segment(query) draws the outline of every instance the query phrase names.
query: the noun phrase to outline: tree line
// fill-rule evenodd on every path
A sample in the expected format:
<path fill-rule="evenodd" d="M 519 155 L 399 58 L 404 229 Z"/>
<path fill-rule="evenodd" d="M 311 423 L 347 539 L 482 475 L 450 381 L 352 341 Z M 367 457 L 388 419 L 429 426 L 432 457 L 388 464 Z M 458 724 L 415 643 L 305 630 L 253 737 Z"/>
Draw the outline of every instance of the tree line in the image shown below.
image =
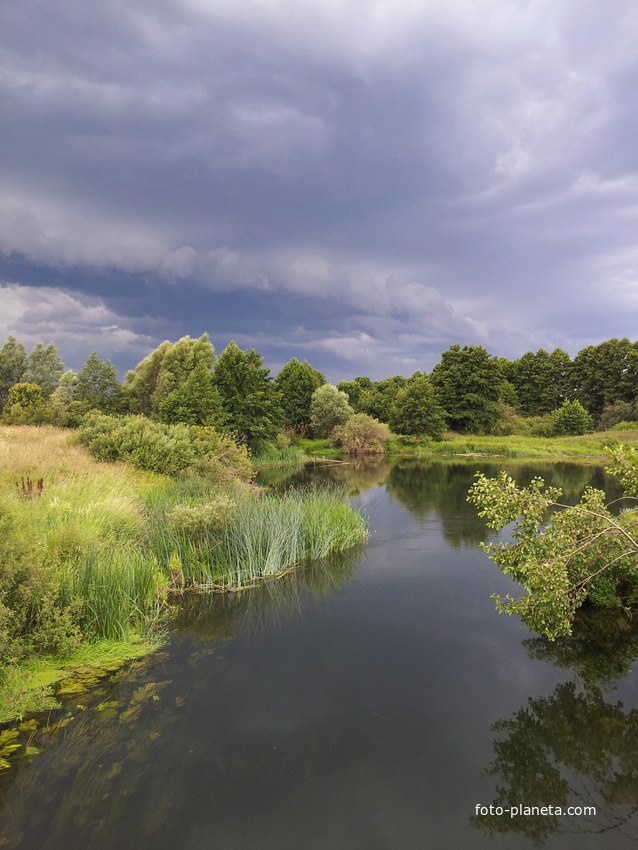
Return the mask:
<path fill-rule="evenodd" d="M 93 351 L 80 371 L 65 370 L 54 343 L 36 345 L 28 354 L 24 345 L 11 336 L 0 350 L 0 410 L 4 424 L 55 424 L 75 428 L 90 409 L 115 415 L 136 414 L 167 424 L 182 423 L 215 427 L 232 433 L 254 450 L 281 440 L 281 434 L 330 437 L 334 445 L 374 450 L 393 432 L 407 437 L 440 439 L 445 430 L 476 434 L 524 434 L 547 436 L 565 433 L 576 434 L 638 420 L 638 343 L 616 338 L 582 349 L 573 360 L 563 349 L 530 351 L 514 361 L 492 355 L 482 346 L 451 345 L 430 374 L 418 371 L 408 378 L 398 375 L 377 382 L 363 376 L 333 386 L 306 361 L 290 360 L 273 379 L 256 349 L 243 350 L 232 341 L 218 357 L 206 333 L 198 339 L 183 338 L 174 343 L 164 341 L 119 382 L 114 365 Z"/>

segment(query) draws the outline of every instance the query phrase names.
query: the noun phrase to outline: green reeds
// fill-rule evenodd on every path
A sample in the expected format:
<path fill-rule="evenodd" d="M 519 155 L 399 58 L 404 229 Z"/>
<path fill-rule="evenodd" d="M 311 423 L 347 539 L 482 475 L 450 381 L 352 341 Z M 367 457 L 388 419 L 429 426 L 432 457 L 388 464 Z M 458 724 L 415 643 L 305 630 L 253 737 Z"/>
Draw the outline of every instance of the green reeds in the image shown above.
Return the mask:
<path fill-rule="evenodd" d="M 251 457 L 251 461 L 256 467 L 269 466 L 276 466 L 299 465 L 306 463 L 308 458 L 304 450 L 298 446 L 288 446 L 284 448 L 278 448 L 274 446 L 266 446 Z"/>
<path fill-rule="evenodd" d="M 326 489 L 292 490 L 282 495 L 268 493 L 238 496 L 225 521 L 209 528 L 176 527 L 164 522 L 161 534 L 154 535 L 155 553 L 165 563 L 172 560 L 174 577 L 178 570 L 180 586 L 193 585 L 219 589 L 237 589 L 252 585 L 258 580 L 283 574 L 303 560 L 320 558 L 360 543 L 368 533 L 366 523 L 360 512 L 353 511 L 342 490 Z"/>

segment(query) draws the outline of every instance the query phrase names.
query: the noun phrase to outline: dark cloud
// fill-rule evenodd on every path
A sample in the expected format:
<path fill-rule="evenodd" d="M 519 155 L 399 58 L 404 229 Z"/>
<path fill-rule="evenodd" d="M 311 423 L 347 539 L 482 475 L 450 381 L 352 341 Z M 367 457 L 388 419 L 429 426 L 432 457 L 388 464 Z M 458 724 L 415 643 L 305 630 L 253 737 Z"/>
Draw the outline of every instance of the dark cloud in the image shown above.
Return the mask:
<path fill-rule="evenodd" d="M 635 242 L 638 178 L 636 138 L 638 14 L 630 0 L 573 4 L 566 0 L 397 3 L 330 0 L 231 3 L 225 0 L 131 0 L 124 6 L 108 0 L 90 9 L 81 1 L 9 0 L 0 7 L 2 158 L 0 206 L 0 334 L 56 334 L 72 365 L 95 346 L 125 369 L 161 339 L 209 332 L 219 350 L 230 339 L 259 348 L 275 368 L 293 356 L 305 357 L 335 378 L 429 369 L 452 342 L 485 344 L 492 352 L 516 357 L 529 348 L 561 346 L 571 351 L 614 335 L 635 337 L 638 279 Z"/>

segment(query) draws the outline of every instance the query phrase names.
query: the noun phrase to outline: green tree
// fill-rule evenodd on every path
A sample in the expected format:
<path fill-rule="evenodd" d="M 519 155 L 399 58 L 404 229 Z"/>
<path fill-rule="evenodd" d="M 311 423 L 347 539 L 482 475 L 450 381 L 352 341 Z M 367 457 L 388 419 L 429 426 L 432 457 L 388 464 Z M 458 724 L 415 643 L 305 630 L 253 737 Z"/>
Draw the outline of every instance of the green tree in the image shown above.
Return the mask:
<path fill-rule="evenodd" d="M 245 440 L 251 449 L 256 450 L 276 436 L 281 426 L 282 416 L 278 393 L 269 374 L 271 370 L 262 367 L 263 356 L 253 349 L 242 351 L 233 340 L 221 354 L 213 374 L 214 383 L 221 395 L 222 407 L 226 420 L 226 427 L 236 432 L 241 439 Z"/>
<path fill-rule="evenodd" d="M 552 419 L 554 431 L 556 435 L 581 435 L 593 431 L 593 420 L 579 401 L 565 401 L 560 408 L 552 413 Z"/>
<path fill-rule="evenodd" d="M 559 501 L 563 491 L 555 487 L 544 488 L 544 480 L 536 477 L 527 488 L 518 488 L 515 481 L 504 471 L 494 479 L 478 473 L 467 499 L 478 508 L 479 517 L 487 517 L 489 527 L 498 531 L 513 522 L 512 542 L 484 545 L 484 549 L 503 572 L 523 586 L 525 593 L 520 599 L 495 596 L 497 609 L 503 613 L 518 614 L 529 628 L 552 639 L 570 634 L 575 613 L 586 600 L 595 605 L 609 607 L 633 604 L 638 601 L 638 540 L 634 537 L 637 510 L 626 510 L 616 517 L 605 504 L 605 492 L 588 487 L 578 505 L 570 506 Z M 611 459 L 607 471 L 621 479 L 626 497 L 635 502 L 638 491 L 638 456 L 633 448 L 620 446 L 606 450 Z"/>
<path fill-rule="evenodd" d="M 331 384 L 326 383 L 314 391 L 311 402 L 310 423 L 315 434 L 319 436 L 326 436 L 337 426 L 345 424 L 354 412 L 349 404 L 347 395 Z"/>
<path fill-rule="evenodd" d="M 204 362 L 199 362 L 192 370 L 183 384 L 178 388 L 171 391 L 159 405 L 159 420 L 164 423 L 171 424 L 183 423 L 193 425 L 221 427 L 224 421 L 221 395 L 214 383 L 213 377 Z"/>
<path fill-rule="evenodd" d="M 45 403 L 41 388 L 37 384 L 21 382 L 13 385 L 9 390 L 7 402 L 3 410 L 2 421 L 6 424 L 21 425 L 19 424 L 30 425 L 42 424 L 48 421 L 51 417 Z"/>
<path fill-rule="evenodd" d="M 280 394 L 281 404 L 285 424 L 303 433 L 310 424 L 310 406 L 313 392 L 320 386 L 326 382 L 323 374 L 312 368 L 305 360 L 302 364 L 294 357 L 281 370 L 274 382 L 276 388 Z"/>
<path fill-rule="evenodd" d="M 366 413 L 382 422 L 389 423 L 392 408 L 398 393 L 402 389 L 407 385 L 408 381 L 404 376 L 394 376 L 374 383 L 371 391 L 362 396 L 359 405 L 361 411 Z"/>
<path fill-rule="evenodd" d="M 24 382 L 37 384 L 40 388 L 44 399 L 48 399 L 59 384 L 62 375 L 64 371 L 64 365 L 57 352 L 56 346 L 52 342 L 45 348 L 41 342 L 37 344 L 27 357 L 26 368 L 23 378 Z"/>
<path fill-rule="evenodd" d="M 163 400 L 174 390 L 184 383 L 197 364 L 203 364 L 210 372 L 215 364 L 215 352 L 206 333 L 198 339 L 191 339 L 188 335 L 175 343 L 165 341 L 139 363 L 135 370 L 127 374 L 122 396 L 127 399 L 130 412 L 143 414 L 149 417 L 157 416 Z"/>
<path fill-rule="evenodd" d="M 620 340 L 613 338 L 595 346 L 589 346 L 581 350 L 574 360 L 571 376 L 573 394 L 594 417 L 597 422 L 605 406 L 617 401 L 632 402 L 638 394 L 638 345 L 625 338 Z"/>
<path fill-rule="evenodd" d="M 11 386 L 22 381 L 26 368 L 26 362 L 27 358 L 25 348 L 23 344 L 18 342 L 13 336 L 9 336 L 8 340 L 0 350 L 0 411 L 6 403 Z"/>
<path fill-rule="evenodd" d="M 530 351 L 517 360 L 502 366 L 503 373 L 509 382 L 513 385 L 518 401 L 515 403 L 503 396 L 503 400 L 515 406 L 524 415 L 529 417 L 543 415 L 552 411 L 561 405 L 568 395 L 571 361 L 568 354 L 561 349 L 556 349 L 550 354 L 542 348 L 535 353 Z"/>
<path fill-rule="evenodd" d="M 638 418 L 636 404 L 621 401 L 617 401 L 612 404 L 609 404 L 604 407 L 598 425 L 598 430 L 608 430 L 616 426 L 621 422 L 635 422 Z"/>
<path fill-rule="evenodd" d="M 479 434 L 490 433 L 498 419 L 499 411 L 498 404 L 503 377 L 498 359 L 490 356 L 483 346 L 465 346 L 461 348 L 458 344 L 450 347 L 442 356 L 441 362 L 432 371 L 431 378 L 433 385 L 437 389 L 440 402 L 447 414 L 450 427 L 461 432 Z"/>
<path fill-rule="evenodd" d="M 374 392 L 374 385 L 370 378 L 361 376 L 357 376 L 351 382 L 341 381 L 337 384 L 337 389 L 347 394 L 350 405 L 356 413 L 363 412 L 369 398 Z"/>
<path fill-rule="evenodd" d="M 86 403 L 89 409 L 96 409 L 107 412 L 111 409 L 111 405 L 120 388 L 115 368 L 110 360 L 100 360 L 95 349 L 91 354 L 78 374 L 73 395 L 73 400 Z"/>
<path fill-rule="evenodd" d="M 427 375 L 419 375 L 414 378 L 402 389 L 398 391 L 390 413 L 390 426 L 394 432 L 406 435 L 425 435 L 439 440 L 442 436 L 446 426 L 445 413 L 439 402 L 435 391 Z"/>

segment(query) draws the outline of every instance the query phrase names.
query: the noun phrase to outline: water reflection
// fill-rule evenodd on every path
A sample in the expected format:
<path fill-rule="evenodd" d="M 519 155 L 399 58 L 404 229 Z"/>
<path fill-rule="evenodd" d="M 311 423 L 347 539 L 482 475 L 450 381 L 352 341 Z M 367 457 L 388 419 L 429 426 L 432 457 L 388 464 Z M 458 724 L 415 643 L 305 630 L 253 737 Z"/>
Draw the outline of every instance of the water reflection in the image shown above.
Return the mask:
<path fill-rule="evenodd" d="M 245 591 L 211 595 L 187 594 L 182 600 L 174 622 L 174 630 L 179 636 L 192 635 L 201 640 L 229 640 L 235 638 L 240 630 L 244 635 L 257 631 L 273 621 L 282 622 L 286 619 L 301 616 L 305 605 L 311 597 L 323 596 L 335 591 L 352 577 L 355 565 L 361 556 L 362 547 L 358 546 L 328 558 L 309 562 L 294 572 L 274 581 L 269 581 Z"/>
<path fill-rule="evenodd" d="M 638 709 L 626 709 L 622 701 L 609 701 L 605 693 L 627 675 L 638 653 L 638 626 L 623 615 L 602 611 L 581 613 L 576 623 L 573 637 L 557 639 L 554 643 L 540 637 L 524 641 L 531 658 L 549 661 L 574 673 L 574 680 L 557 685 L 549 696 L 529 699 L 511 718 L 497 721 L 491 729 L 498 734 L 493 744 L 494 760 L 483 775 L 495 778 L 497 793 L 491 805 L 509 810 L 512 806 L 559 806 L 565 812 L 569 806 L 595 806 L 597 815 L 568 818 L 554 815 L 536 816 L 481 815 L 471 818 L 473 826 L 491 835 L 519 833 L 540 846 L 552 835 L 566 833 L 615 833 L 635 842 L 635 816 L 638 810 Z"/>

